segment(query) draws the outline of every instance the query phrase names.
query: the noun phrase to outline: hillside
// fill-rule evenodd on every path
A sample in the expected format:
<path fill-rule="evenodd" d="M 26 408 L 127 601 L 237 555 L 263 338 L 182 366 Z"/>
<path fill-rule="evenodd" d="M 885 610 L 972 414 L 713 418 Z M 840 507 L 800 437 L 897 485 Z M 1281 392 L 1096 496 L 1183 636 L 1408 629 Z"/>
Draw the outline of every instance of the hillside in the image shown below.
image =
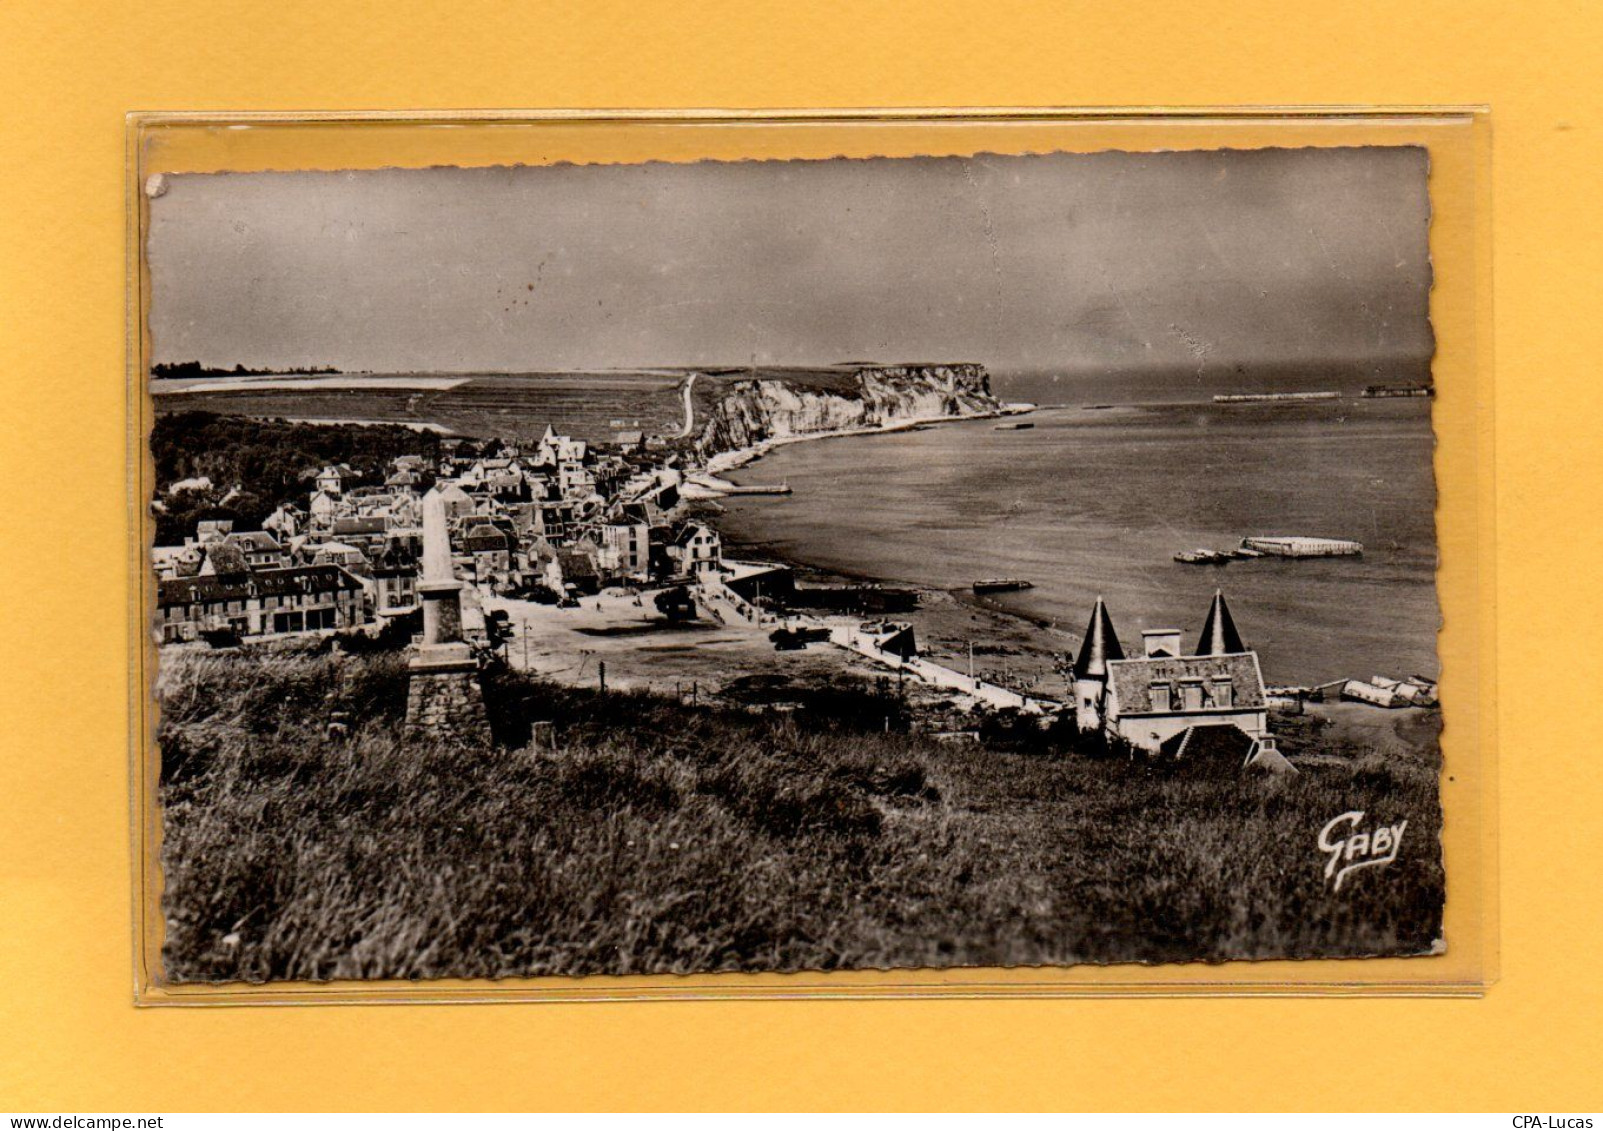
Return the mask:
<path fill-rule="evenodd" d="M 839 366 L 438 375 L 434 374 L 283 376 L 280 380 L 248 376 L 153 381 L 152 392 L 158 415 L 191 411 L 289 421 L 404 424 L 415 429 L 512 440 L 537 438 L 549 423 L 560 432 L 596 442 L 610 440 L 618 430 L 633 429 L 669 437 L 679 436 L 684 423 L 684 386 L 691 376 L 697 437 L 709 453 L 745 445 L 750 437 L 873 425 L 896 419 L 989 411 L 997 409 L 985 367 L 973 364 L 916 364 L 888 366 L 853 363 Z"/>
<path fill-rule="evenodd" d="M 199 410 L 220 414 L 317 422 L 391 423 L 471 437 L 522 440 L 537 438 L 549 423 L 562 433 L 594 441 L 610 440 L 619 429 L 636 428 L 650 433 L 675 434 L 684 420 L 680 389 L 687 374 L 682 371 L 654 370 L 582 373 L 346 375 L 342 377 L 268 382 L 252 378 L 206 382 L 154 381 L 152 389 L 157 413 Z"/>

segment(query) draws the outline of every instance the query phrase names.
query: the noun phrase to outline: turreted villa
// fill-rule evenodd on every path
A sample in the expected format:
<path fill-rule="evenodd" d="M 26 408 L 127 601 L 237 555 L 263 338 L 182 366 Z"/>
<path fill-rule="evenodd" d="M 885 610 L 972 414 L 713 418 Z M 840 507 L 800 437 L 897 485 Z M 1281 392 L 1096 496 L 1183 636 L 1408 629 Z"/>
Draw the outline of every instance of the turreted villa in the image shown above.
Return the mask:
<path fill-rule="evenodd" d="M 1221 592 L 1216 592 L 1195 647 L 1185 654 L 1179 629 L 1156 629 L 1143 632 L 1143 656 L 1126 659 L 1105 603 L 1098 598 L 1073 669 L 1076 719 L 1081 730 L 1100 729 L 1143 750 L 1179 757 L 1203 743 L 1212 749 L 1237 746 L 1243 763 L 1274 751 L 1274 739 L 1268 735 L 1264 685 L 1257 654 L 1245 646 Z"/>

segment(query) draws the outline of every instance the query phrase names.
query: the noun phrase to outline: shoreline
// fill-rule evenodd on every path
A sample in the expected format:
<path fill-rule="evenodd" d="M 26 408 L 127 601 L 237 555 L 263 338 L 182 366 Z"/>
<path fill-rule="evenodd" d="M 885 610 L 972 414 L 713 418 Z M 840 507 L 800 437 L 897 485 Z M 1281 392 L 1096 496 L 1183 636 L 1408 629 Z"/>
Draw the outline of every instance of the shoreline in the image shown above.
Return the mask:
<path fill-rule="evenodd" d="M 686 498 L 702 500 L 728 495 L 758 493 L 724 479 L 723 474 L 751 465 L 778 447 L 818 440 L 890 434 L 945 423 L 992 419 L 1025 414 L 1035 411 L 1038 405 L 1021 403 L 999 403 L 998 409 L 976 412 L 905 418 L 875 426 L 802 433 L 766 439 L 755 444 L 719 453 L 709 458 L 701 469 L 685 474 L 685 485 L 697 490 L 682 492 Z"/>
<path fill-rule="evenodd" d="M 792 569 L 798 579 L 818 585 L 879 585 L 914 590 L 919 596 L 918 608 L 894 618 L 912 623 L 919 639 L 920 661 L 960 677 L 972 662 L 976 676 L 992 686 L 1026 698 L 1064 699 L 1068 688 L 1055 686 L 1056 672 L 1080 640 L 1051 621 L 1001 607 L 961 588 L 946 590 L 856 569 L 810 564 L 768 543 L 729 543 L 728 547 L 745 560 L 753 557 Z M 722 475 L 751 465 L 783 445 L 857 436 L 882 436 L 945 423 L 1017 417 L 1039 410 L 1039 405 L 1005 401 L 992 411 L 909 418 L 867 428 L 846 428 L 778 437 L 714 455 L 701 470 L 686 474 L 681 498 L 710 507 L 709 521 L 718 528 L 719 498 L 760 496 L 774 489 L 732 483 Z M 967 649 L 979 642 L 971 658 Z M 854 650 L 836 643 L 845 653 Z"/>
<path fill-rule="evenodd" d="M 1078 635 L 1046 619 L 1008 609 L 962 588 L 940 588 L 850 567 L 815 565 L 766 542 L 734 542 L 727 547 L 744 559 L 755 557 L 791 569 L 800 581 L 823 585 L 876 585 L 912 589 L 919 597 L 917 609 L 894 617 L 914 624 L 922 657 L 941 666 L 967 670 L 969 644 L 978 642 L 974 655 L 975 675 L 1030 697 L 1064 698 L 1067 688 L 1042 686 L 1053 682 L 1057 668 L 1078 644 Z M 687 474 L 682 495 L 688 501 L 711 504 L 710 522 L 718 527 L 718 498 L 749 497 L 765 493 L 721 478 L 724 473 L 751 465 L 778 447 L 807 441 L 891 434 L 934 425 L 1021 416 L 1038 410 L 1039 405 L 1005 402 L 993 411 L 901 419 L 881 426 L 816 432 L 775 438 L 713 456 L 702 471 Z"/>

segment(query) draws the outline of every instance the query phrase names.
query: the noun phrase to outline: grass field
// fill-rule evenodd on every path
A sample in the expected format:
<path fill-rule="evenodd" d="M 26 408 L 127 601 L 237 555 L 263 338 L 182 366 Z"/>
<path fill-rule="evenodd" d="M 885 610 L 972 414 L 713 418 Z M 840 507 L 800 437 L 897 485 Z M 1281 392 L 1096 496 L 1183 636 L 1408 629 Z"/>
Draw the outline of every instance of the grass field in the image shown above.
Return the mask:
<path fill-rule="evenodd" d="M 178 981 L 781 970 L 1326 956 L 1425 952 L 1438 935 L 1443 894 L 1435 765 L 1344 750 L 1292 778 L 1244 777 L 1234 768 L 1166 768 L 1065 752 L 1005 727 L 988 727 L 989 745 L 883 731 L 886 705 L 865 687 L 823 688 L 785 716 L 556 687 L 503 671 L 486 678 L 495 744 L 403 744 L 398 735 L 407 684 L 403 657 L 264 652 L 164 654 L 160 691 L 167 973 Z M 1326 884 L 1315 838 L 1326 820 L 1356 808 L 1378 821 L 1410 821 L 1397 862 L 1354 874 L 1338 894 Z M 347 739 L 323 737 L 333 710 L 355 720 Z M 531 721 L 550 721 L 554 739 L 530 746 Z"/>

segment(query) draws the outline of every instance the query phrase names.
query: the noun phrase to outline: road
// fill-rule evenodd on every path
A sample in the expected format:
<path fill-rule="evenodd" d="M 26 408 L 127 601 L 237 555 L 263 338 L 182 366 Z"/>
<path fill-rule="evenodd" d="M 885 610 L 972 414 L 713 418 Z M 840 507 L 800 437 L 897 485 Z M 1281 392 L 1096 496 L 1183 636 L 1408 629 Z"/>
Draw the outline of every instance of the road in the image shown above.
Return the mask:
<path fill-rule="evenodd" d="M 692 396 L 693 387 L 700 374 L 692 372 L 686 380 L 682 388 L 684 411 L 684 423 L 677 438 L 684 439 L 691 437 L 694 426 L 694 412 Z"/>

